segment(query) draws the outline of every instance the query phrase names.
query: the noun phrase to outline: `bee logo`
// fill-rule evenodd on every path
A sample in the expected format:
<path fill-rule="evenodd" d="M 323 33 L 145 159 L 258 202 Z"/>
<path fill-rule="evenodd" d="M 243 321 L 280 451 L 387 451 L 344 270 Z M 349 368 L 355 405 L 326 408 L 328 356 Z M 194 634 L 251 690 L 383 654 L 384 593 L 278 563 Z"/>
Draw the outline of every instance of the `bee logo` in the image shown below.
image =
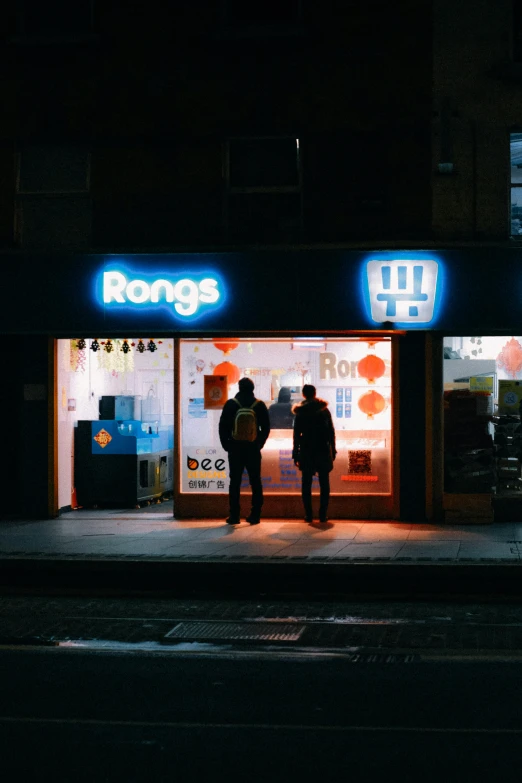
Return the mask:
<path fill-rule="evenodd" d="M 199 462 L 195 459 L 189 456 L 187 456 L 187 466 L 189 470 L 196 470 L 199 466 Z"/>

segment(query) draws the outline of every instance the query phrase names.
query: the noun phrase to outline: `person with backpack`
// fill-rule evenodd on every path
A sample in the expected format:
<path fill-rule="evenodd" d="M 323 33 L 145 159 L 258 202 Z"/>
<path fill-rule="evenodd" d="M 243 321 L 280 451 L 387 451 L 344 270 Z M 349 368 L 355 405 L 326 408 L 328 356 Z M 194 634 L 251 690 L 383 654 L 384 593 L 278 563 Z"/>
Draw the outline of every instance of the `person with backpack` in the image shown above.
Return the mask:
<path fill-rule="evenodd" d="M 252 505 L 250 514 L 246 518 L 250 524 L 259 524 L 263 502 L 263 492 L 261 478 L 261 451 L 270 433 L 268 410 L 264 402 L 255 398 L 253 381 L 247 377 L 239 379 L 238 386 L 239 390 L 235 397 L 227 400 L 223 408 L 219 423 L 219 436 L 222 447 L 228 453 L 229 471 L 229 515 L 226 521 L 229 525 L 240 524 L 240 490 L 242 477 L 245 467 L 248 473 L 252 493 Z"/>
<path fill-rule="evenodd" d="M 319 519 L 322 524 L 326 523 L 330 492 L 329 474 L 333 468 L 333 464 L 337 454 L 336 449 L 335 431 L 327 401 L 316 397 L 316 388 L 308 383 L 301 388 L 304 400 L 293 408 L 295 418 L 293 436 L 293 448 L 292 457 L 296 465 L 302 471 L 302 497 L 306 522 L 313 522 L 312 501 L 312 478 L 317 472 L 320 488 L 320 500 Z"/>

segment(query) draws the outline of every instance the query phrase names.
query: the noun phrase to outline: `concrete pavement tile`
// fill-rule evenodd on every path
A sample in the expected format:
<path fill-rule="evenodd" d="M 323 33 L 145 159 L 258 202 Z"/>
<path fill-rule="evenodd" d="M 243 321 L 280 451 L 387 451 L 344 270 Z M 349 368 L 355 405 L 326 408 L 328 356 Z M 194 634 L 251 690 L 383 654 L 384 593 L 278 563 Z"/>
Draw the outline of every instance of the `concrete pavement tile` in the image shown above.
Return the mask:
<path fill-rule="evenodd" d="M 65 552 L 70 548 L 65 546 L 75 542 L 63 540 L 60 542 L 43 542 L 21 546 L 18 544 L 5 544 L 0 545 L 0 556 L 2 553 L 7 554 L 18 552 L 25 553 L 28 555 L 39 553 L 53 554 L 54 553 Z M 87 551 L 90 551 L 90 546 Z"/>
<path fill-rule="evenodd" d="M 519 554 L 517 549 L 514 545 L 497 543 L 493 545 L 487 544 L 480 546 L 464 543 L 459 547 L 458 558 L 469 557 L 479 559 L 489 557 L 494 558 L 505 557 L 519 560 Z"/>
<path fill-rule="evenodd" d="M 357 529 L 353 527 L 347 527 L 340 523 L 336 523 L 329 520 L 327 526 L 321 526 L 318 522 L 305 527 L 305 535 L 312 538 L 321 537 L 322 539 L 329 538 L 337 540 L 341 540 L 346 542 L 355 540 L 359 533 Z"/>
<path fill-rule="evenodd" d="M 106 547 L 104 551 L 108 554 L 117 555 L 127 555 L 131 554 L 140 555 L 160 555 L 165 554 L 174 548 L 179 550 L 180 552 L 184 551 L 185 547 L 172 547 L 171 543 L 165 542 L 159 543 L 154 541 L 147 545 L 140 541 L 131 541 L 127 540 L 118 542 L 114 546 Z"/>
<path fill-rule="evenodd" d="M 290 557 L 307 555 L 305 556 L 316 556 L 323 555 L 327 557 L 337 553 L 346 547 L 346 543 L 341 541 L 342 542 L 325 542 L 322 544 L 319 542 L 303 545 L 300 543 L 293 544 L 285 549 L 284 554 Z"/>
<path fill-rule="evenodd" d="M 338 557 L 394 557 L 402 549 L 402 542 L 385 545 L 371 544 L 364 546 L 349 544 L 341 549 L 338 553 L 332 555 L 333 558 Z"/>
<path fill-rule="evenodd" d="M 401 556 L 424 557 L 447 557 L 456 558 L 460 547 L 460 542 L 424 542 L 415 541 L 410 543 L 409 541 L 400 550 Z"/>
<path fill-rule="evenodd" d="M 177 556 L 184 555 L 207 556 L 225 554 L 231 547 L 214 542 L 209 542 L 199 545 L 196 544 L 183 546 L 172 546 L 164 549 L 163 553 L 168 555 Z"/>
<path fill-rule="evenodd" d="M 436 542 L 443 541 L 452 542 L 462 540 L 466 538 L 470 540 L 476 539 L 477 541 L 486 540 L 482 534 L 478 533 L 475 529 L 466 531 L 439 528 L 432 531 L 420 531 L 412 530 L 409 535 L 407 540 L 410 542 Z M 499 540 L 505 540 L 503 537 Z"/>
<path fill-rule="evenodd" d="M 353 544 L 366 544 L 370 545 L 373 543 L 380 543 L 383 545 L 387 543 L 392 544 L 404 544 L 408 539 L 408 532 L 404 534 L 389 536 L 384 534 L 372 536 L 364 535 L 357 535 L 352 541 Z"/>
<path fill-rule="evenodd" d="M 223 554 L 227 557 L 240 556 L 270 556 L 275 553 L 288 549 L 288 542 L 282 542 L 266 543 L 256 543 L 252 544 L 247 542 L 234 545 L 223 550 Z"/>

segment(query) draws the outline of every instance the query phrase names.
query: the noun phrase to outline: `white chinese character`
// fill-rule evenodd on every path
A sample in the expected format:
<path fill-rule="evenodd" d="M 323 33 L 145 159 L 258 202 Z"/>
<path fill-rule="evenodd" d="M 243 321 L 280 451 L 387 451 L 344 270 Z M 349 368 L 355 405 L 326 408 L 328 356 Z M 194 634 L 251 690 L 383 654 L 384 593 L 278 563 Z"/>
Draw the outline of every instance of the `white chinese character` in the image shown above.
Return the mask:
<path fill-rule="evenodd" d="M 434 259 L 424 260 L 400 259 L 402 260 L 370 260 L 367 265 L 368 286 L 372 319 L 377 322 L 427 323 L 433 319 L 438 271 L 438 264 Z"/>

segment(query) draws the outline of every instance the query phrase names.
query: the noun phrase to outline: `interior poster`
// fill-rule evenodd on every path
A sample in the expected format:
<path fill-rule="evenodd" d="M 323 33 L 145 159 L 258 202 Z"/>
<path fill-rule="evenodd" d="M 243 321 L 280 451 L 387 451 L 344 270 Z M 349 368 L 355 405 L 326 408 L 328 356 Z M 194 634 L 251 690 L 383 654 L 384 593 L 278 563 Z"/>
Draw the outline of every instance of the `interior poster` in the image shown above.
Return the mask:
<path fill-rule="evenodd" d="M 204 375 L 204 409 L 209 410 L 222 409 L 228 398 L 227 383 L 227 375 Z"/>
<path fill-rule="evenodd" d="M 182 449 L 182 468 L 181 472 L 182 482 L 182 491 L 190 493 L 216 493 L 228 492 L 228 458 L 226 452 L 220 447 L 195 446 Z"/>
<path fill-rule="evenodd" d="M 508 413 L 518 414 L 518 407 L 522 397 L 522 381 L 506 380 L 502 379 L 498 381 L 498 408 L 500 414 L 510 414 Z"/>

